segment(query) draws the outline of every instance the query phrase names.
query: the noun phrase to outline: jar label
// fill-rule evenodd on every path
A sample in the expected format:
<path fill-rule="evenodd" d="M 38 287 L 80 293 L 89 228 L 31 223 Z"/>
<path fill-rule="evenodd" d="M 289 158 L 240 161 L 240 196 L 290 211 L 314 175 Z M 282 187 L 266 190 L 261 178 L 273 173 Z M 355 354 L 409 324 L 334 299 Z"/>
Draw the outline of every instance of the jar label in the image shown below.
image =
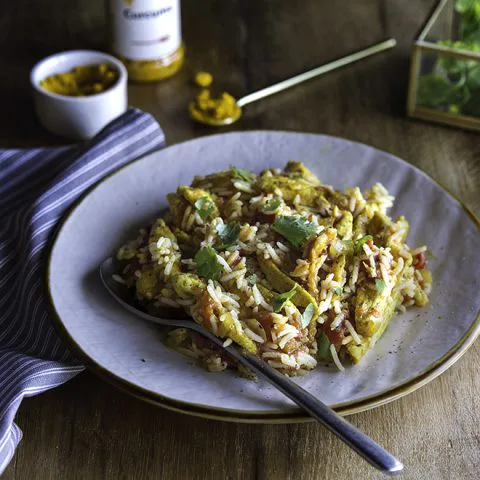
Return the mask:
<path fill-rule="evenodd" d="M 109 0 L 109 13 L 112 17 L 113 51 L 117 54 L 132 60 L 155 60 L 170 55 L 181 46 L 181 27 L 180 0 Z"/>

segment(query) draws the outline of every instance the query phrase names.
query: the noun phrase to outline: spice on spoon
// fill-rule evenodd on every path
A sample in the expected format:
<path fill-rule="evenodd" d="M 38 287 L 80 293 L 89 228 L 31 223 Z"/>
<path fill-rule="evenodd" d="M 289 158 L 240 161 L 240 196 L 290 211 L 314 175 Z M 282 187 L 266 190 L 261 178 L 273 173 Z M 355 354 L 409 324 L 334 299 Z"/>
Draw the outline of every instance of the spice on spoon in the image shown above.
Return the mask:
<path fill-rule="evenodd" d="M 49 92 L 60 95 L 76 97 L 93 95 L 104 92 L 113 86 L 117 81 L 119 77 L 119 72 L 114 68 L 106 64 L 91 64 L 87 65 L 80 65 L 67 72 L 62 73 L 49 76 L 40 82 L 40 86 Z"/>
<path fill-rule="evenodd" d="M 204 88 L 190 104 L 190 113 L 193 117 L 195 119 L 203 123 L 222 122 L 227 119 L 235 118 L 241 113 L 234 97 L 228 93 L 224 92 L 217 98 L 212 97 L 210 91 Z"/>

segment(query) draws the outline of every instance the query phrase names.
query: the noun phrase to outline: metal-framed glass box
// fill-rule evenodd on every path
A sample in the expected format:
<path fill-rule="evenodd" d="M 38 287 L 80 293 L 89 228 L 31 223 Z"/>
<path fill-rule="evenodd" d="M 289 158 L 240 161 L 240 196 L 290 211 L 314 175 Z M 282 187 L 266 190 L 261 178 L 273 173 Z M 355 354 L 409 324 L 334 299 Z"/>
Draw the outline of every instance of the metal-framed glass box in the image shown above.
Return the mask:
<path fill-rule="evenodd" d="M 480 130 L 480 1 L 440 0 L 435 6 L 413 44 L 407 104 L 407 112 L 409 116 L 468 129 Z"/>

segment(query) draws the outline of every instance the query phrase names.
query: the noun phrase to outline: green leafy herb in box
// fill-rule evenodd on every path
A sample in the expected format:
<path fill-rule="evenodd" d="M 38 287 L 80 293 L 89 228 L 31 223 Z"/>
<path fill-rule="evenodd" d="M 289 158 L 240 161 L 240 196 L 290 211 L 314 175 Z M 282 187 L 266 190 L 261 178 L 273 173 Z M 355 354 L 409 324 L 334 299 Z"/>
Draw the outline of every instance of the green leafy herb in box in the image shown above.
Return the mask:
<path fill-rule="evenodd" d="M 445 110 L 451 113 L 459 113 L 467 115 L 480 116 L 480 61 L 459 59 L 451 56 L 438 56 L 431 74 L 420 76 L 417 92 L 417 104 L 426 107 Z M 480 0 L 457 0 L 455 8 L 460 17 L 459 32 L 460 40 L 444 40 L 437 42 L 439 45 L 455 49 L 480 53 Z"/>

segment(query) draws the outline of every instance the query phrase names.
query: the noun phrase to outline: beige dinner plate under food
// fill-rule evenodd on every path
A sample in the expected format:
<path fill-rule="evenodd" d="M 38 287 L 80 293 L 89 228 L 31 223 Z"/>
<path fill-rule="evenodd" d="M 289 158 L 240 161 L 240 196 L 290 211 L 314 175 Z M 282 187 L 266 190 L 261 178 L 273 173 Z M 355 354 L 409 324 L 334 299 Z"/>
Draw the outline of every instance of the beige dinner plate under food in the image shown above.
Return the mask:
<path fill-rule="evenodd" d="M 364 192 L 380 181 L 396 199 L 388 214 L 393 218 L 404 214 L 410 225 L 407 243 L 412 246 L 428 245 L 433 255 L 428 266 L 433 276 L 430 303 L 422 308 L 415 307 L 396 315 L 375 347 L 356 366 L 346 362 L 344 371 L 339 371 L 334 365 L 321 362 L 305 376 L 297 377 L 296 381 L 342 414 L 352 413 L 374 407 L 409 393 L 437 376 L 457 360 L 474 341 L 479 332 L 480 238 L 478 221 L 456 200 L 425 174 L 396 157 L 368 146 L 328 136 L 281 132 L 247 132 L 215 135 L 173 146 L 149 155 L 126 166 L 104 180 L 82 198 L 61 225 L 49 258 L 48 280 L 54 320 L 77 353 L 94 371 L 123 390 L 151 402 L 185 413 L 233 421 L 280 422 L 309 420 L 308 416 L 272 387 L 261 381 L 246 380 L 231 370 L 213 373 L 201 368 L 195 360 L 166 347 L 164 330 L 137 319 L 117 305 L 101 287 L 97 272 L 98 265 L 141 227 L 149 223 L 168 208 L 166 194 L 176 191 L 179 185 L 189 185 L 195 175 L 204 175 L 226 169 L 231 165 L 258 173 L 267 168 L 283 168 L 289 160 L 301 161 L 325 183 L 339 189 L 356 185 Z"/>

